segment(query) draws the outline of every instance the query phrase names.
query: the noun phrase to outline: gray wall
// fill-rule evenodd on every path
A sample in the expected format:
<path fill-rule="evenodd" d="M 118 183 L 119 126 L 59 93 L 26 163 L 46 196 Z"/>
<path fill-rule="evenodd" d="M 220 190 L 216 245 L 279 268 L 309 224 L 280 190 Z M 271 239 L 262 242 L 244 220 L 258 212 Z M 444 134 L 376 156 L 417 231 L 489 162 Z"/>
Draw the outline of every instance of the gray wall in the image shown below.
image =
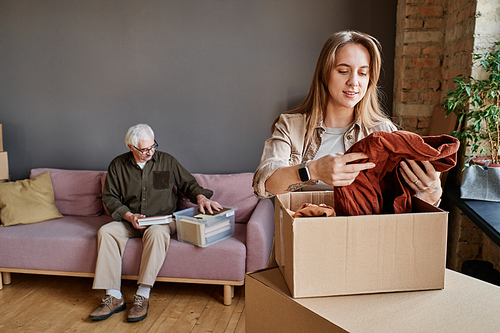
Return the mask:
<path fill-rule="evenodd" d="M 4 148 L 8 151 L 11 177 L 15 180 L 28 177 L 30 168 L 42 167 L 105 170 L 112 157 L 126 151 L 123 139 L 127 128 L 137 123 L 148 123 L 153 127 L 161 150 L 171 153 L 191 172 L 218 173 L 253 172 L 258 164 L 265 139 L 270 136 L 270 125 L 277 115 L 297 105 L 305 95 L 309 87 L 318 55 L 323 44 L 333 32 L 345 29 L 357 29 L 372 34 L 380 40 L 384 49 L 385 73 L 382 83 L 388 100 L 392 102 L 392 91 L 396 0 L 365 1 L 315 0 L 197 0 L 0 0 L 0 119 L 4 133 Z"/>

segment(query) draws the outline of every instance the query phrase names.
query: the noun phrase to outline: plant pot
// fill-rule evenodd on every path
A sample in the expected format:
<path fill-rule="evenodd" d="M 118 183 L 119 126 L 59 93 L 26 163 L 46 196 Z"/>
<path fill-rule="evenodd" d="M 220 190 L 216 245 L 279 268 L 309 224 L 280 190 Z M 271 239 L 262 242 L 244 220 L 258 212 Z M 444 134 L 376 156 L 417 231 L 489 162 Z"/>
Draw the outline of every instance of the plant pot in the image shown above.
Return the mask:
<path fill-rule="evenodd" d="M 475 165 L 479 165 L 483 167 L 487 166 L 488 168 L 493 167 L 500 167 L 500 164 L 492 164 L 492 158 L 490 157 L 476 157 L 478 158 L 474 158 L 468 162 L 470 163 L 468 164 Z"/>
<path fill-rule="evenodd" d="M 463 173 L 462 183 L 460 188 L 461 192 L 461 199 L 470 199 L 487 201 L 500 202 L 500 164 L 488 164 L 491 160 L 491 158 L 475 158 L 473 159 L 469 159 L 465 164 L 466 167 Z"/>

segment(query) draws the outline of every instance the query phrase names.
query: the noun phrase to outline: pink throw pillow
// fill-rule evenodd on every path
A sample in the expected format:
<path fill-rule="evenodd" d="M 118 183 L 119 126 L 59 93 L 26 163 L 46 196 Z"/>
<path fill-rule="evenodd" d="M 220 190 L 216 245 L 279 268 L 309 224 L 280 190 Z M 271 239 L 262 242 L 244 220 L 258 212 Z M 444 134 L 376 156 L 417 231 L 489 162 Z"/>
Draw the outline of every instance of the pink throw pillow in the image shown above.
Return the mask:
<path fill-rule="evenodd" d="M 103 214 L 101 177 L 104 171 L 68 170 L 45 168 L 31 169 L 30 179 L 45 172 L 49 171 L 54 191 L 55 199 L 55 204 L 60 213 L 64 215 L 87 216 L 95 216 Z"/>

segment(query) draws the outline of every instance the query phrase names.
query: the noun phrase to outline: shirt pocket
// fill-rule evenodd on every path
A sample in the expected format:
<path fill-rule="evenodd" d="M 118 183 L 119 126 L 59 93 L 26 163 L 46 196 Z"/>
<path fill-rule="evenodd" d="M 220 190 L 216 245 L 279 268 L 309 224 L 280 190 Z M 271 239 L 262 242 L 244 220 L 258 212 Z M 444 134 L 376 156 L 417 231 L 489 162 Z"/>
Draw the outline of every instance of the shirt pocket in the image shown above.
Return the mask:
<path fill-rule="evenodd" d="M 153 188 L 156 190 L 161 190 L 168 189 L 170 186 L 170 172 L 168 171 L 154 171 L 153 174 Z"/>

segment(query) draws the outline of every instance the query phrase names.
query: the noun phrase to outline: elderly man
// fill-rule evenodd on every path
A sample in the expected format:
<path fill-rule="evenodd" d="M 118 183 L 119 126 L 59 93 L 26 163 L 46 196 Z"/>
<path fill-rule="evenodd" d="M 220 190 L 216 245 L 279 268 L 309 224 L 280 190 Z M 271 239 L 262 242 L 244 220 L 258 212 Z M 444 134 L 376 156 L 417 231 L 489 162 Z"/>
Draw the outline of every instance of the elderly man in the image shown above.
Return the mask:
<path fill-rule="evenodd" d="M 154 132 L 148 125 L 140 124 L 130 128 L 125 137 L 125 143 L 130 151 L 113 159 L 109 166 L 102 199 L 109 212 L 115 220 L 101 227 L 98 233 L 98 254 L 93 289 L 106 289 L 106 295 L 99 306 L 89 317 L 94 320 L 105 320 L 113 314 L 124 310 L 126 306 L 120 290 L 121 284 L 122 255 L 128 239 L 134 237 L 142 237 L 143 246 L 138 283 L 138 289 L 128 316 L 128 321 L 135 322 L 144 319 L 147 315 L 150 291 L 164 262 L 168 248 L 171 234 L 175 234 L 175 223 L 147 226 L 139 226 L 138 219 L 148 216 L 158 216 L 172 214 L 176 209 L 176 199 L 172 189 L 174 185 L 188 198 L 199 207 L 203 214 L 206 210 L 211 213 L 222 208 L 221 204 L 208 199 L 213 195 L 212 191 L 201 187 L 190 173 L 171 155 L 156 150 L 158 146 L 154 138 Z"/>

